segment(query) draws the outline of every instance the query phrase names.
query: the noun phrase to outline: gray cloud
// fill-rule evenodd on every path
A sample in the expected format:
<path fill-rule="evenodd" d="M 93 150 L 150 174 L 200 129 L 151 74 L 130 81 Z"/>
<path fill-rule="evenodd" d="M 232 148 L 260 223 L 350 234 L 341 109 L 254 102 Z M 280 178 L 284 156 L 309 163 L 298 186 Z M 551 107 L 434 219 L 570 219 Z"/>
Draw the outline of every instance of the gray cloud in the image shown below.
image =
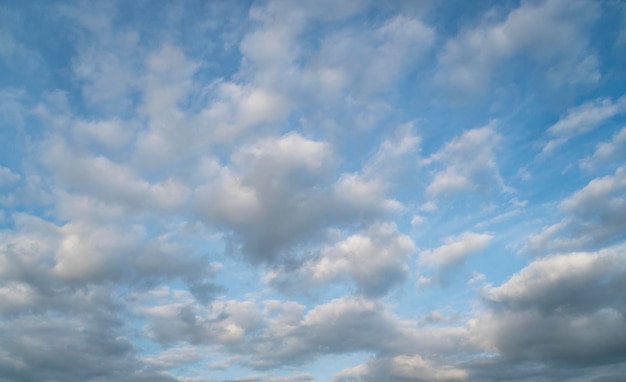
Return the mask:
<path fill-rule="evenodd" d="M 589 377 L 600 374 L 604 365 L 617 365 L 626 362 L 626 329 L 623 290 L 625 286 L 625 250 L 623 245 L 589 253 L 571 253 L 537 259 L 498 287 L 488 286 L 482 292 L 488 309 L 479 314 L 469 323 L 470 337 L 484 348 L 494 352 L 499 356 L 491 360 L 482 371 L 480 361 L 472 367 L 487 380 L 488 370 L 497 375 L 519 374 L 519 380 L 532 380 L 541 376 L 550 381 L 577 374 L 570 368 L 587 367 L 587 371 L 577 371 Z M 512 364 L 518 371 L 506 372 L 497 368 Z M 524 371 L 523 364 L 534 365 Z"/>
<path fill-rule="evenodd" d="M 61 380 L 71 382 L 94 380 L 117 380 L 125 382 L 152 381 L 177 381 L 171 375 L 150 370 L 137 359 L 134 347 L 128 339 L 124 338 L 116 325 L 94 325 L 93 321 L 86 323 L 74 318 L 65 318 L 39 316 L 26 317 L 13 321 L 3 321 L 0 325 L 0 340 L 3 344 L 0 359 L 0 381 L 30 381 Z"/>
<path fill-rule="evenodd" d="M 307 311 L 303 305 L 289 301 L 265 301 L 258 303 L 247 301 L 232 301 L 214 302 L 211 308 L 197 306 L 187 299 L 158 306 L 141 308 L 141 312 L 150 319 L 149 332 L 156 340 L 167 343 L 183 341 L 199 344 L 216 344 L 226 351 L 243 357 L 242 362 L 256 369 L 270 369 L 283 365 L 301 365 L 330 354 L 345 354 L 364 350 L 383 355 L 415 354 L 421 352 L 446 352 L 450 351 L 469 352 L 474 346 L 466 341 L 467 329 L 458 327 L 419 327 L 415 322 L 403 320 L 388 312 L 384 304 L 377 301 L 358 297 L 343 297 L 315 307 Z"/>
<path fill-rule="evenodd" d="M 397 203 L 385 197 L 386 185 L 383 180 L 368 178 L 360 174 L 342 174 L 338 180 L 334 178 L 335 159 L 330 145 L 324 142 L 316 141 L 292 133 L 281 137 L 265 139 L 255 144 L 243 147 L 232 155 L 229 166 L 221 166 L 212 162 L 204 163 L 210 180 L 195 191 L 195 209 L 209 223 L 232 231 L 235 239 L 241 242 L 245 254 L 254 262 L 273 262 L 279 259 L 282 250 L 299 243 L 305 243 L 328 228 L 343 224 L 357 223 L 362 224 L 396 208 Z"/>
<path fill-rule="evenodd" d="M 365 382 L 370 381 L 387 381 L 391 382 L 412 381 L 461 381 L 466 380 L 469 374 L 465 370 L 448 366 L 440 366 L 417 355 L 412 356 L 402 355 L 391 358 L 375 358 L 368 361 L 364 364 L 342 371 L 334 376 L 333 381 L 340 382 L 348 382 L 357 380 Z"/>
<path fill-rule="evenodd" d="M 345 238 L 331 246 L 321 249 L 319 255 L 307 260 L 295 269 L 287 267 L 272 270 L 264 279 L 281 290 L 290 291 L 319 287 L 328 283 L 348 278 L 356 285 L 358 292 L 371 297 L 384 295 L 393 287 L 403 282 L 407 276 L 409 256 L 414 252 L 415 246 L 409 237 L 399 233 L 395 224 L 391 223 L 376 223 L 363 231 Z"/>

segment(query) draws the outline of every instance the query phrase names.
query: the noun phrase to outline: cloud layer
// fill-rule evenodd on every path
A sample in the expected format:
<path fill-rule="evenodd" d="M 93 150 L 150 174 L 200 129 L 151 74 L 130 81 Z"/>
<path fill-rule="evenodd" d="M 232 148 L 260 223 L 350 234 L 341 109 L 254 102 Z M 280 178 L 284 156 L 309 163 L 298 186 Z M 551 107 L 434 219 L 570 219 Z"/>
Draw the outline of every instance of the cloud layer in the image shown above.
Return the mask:
<path fill-rule="evenodd" d="M 512 2 L 485 1 L 467 6 L 458 2 L 284 1 L 154 3 L 111 1 L 97 3 L 59 1 L 0 5 L 0 345 L 0 381 L 173 381 L 184 382 L 251 381 L 619 381 L 626 373 L 626 162 L 626 99 L 624 95 L 626 8 L 615 2 L 548 0 Z"/>

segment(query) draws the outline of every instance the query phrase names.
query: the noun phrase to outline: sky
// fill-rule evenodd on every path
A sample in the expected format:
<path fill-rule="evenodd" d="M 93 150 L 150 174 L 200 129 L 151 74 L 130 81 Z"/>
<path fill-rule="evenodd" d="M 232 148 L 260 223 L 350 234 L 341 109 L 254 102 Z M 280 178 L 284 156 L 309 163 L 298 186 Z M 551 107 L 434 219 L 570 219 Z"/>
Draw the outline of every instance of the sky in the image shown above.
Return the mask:
<path fill-rule="evenodd" d="M 0 1 L 0 382 L 177 382 L 283 382 L 532 381 L 617 382 L 626 376 L 626 5 L 616 0 L 338 1 Z"/>

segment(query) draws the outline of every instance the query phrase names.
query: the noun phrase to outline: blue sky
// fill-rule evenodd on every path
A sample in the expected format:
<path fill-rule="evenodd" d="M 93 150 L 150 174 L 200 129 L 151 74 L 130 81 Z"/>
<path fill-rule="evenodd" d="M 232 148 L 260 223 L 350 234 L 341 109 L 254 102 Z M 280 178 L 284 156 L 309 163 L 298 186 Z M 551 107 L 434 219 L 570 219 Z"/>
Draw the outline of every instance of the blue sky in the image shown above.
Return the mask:
<path fill-rule="evenodd" d="M 620 1 L 336 1 L 271 1 L 0 2 L 0 365 L 0 382 L 27 381 L 274 381 L 621 381 L 626 373 L 626 21 L 626 6 Z"/>

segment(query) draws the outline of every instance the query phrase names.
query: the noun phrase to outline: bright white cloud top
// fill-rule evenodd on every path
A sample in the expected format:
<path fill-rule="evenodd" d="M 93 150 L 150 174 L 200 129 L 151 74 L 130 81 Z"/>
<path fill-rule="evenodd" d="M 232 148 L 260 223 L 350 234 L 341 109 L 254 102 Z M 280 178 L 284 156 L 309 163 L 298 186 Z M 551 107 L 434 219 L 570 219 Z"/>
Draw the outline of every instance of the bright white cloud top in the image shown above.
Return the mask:
<path fill-rule="evenodd" d="M 624 381 L 626 373 L 626 4 L 618 1 L 569 0 L 487 1 L 241 1 L 133 2 L 115 1 L 3 2 L 0 11 L 0 382 L 35 381 L 93 382 L 360 381 L 566 381 L 593 382 Z"/>

